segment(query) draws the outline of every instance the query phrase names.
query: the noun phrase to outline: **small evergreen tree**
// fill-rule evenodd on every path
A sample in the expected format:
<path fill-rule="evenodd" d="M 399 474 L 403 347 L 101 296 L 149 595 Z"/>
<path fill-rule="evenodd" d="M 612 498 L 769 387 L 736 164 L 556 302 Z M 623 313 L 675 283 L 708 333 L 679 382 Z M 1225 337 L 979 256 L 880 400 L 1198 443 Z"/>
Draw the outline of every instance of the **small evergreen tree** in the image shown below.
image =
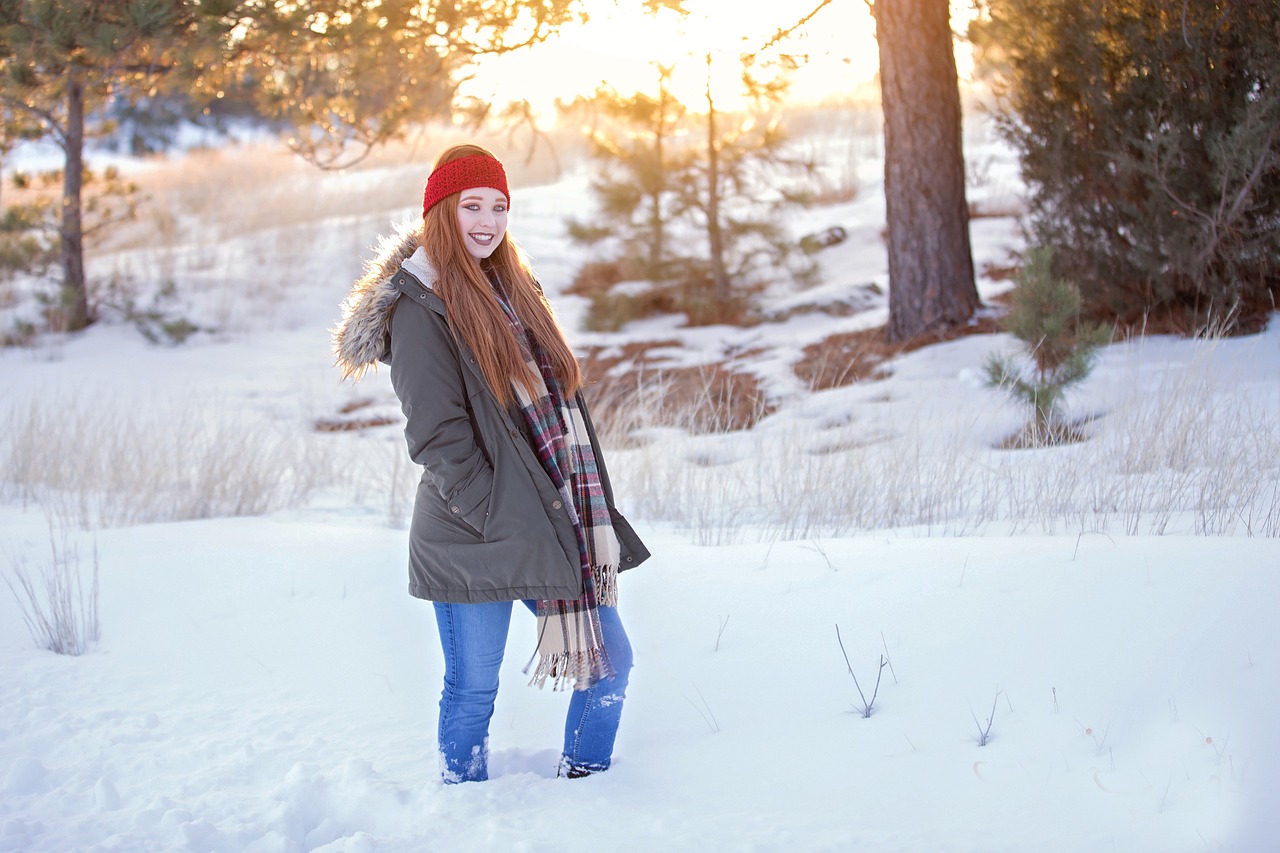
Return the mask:
<path fill-rule="evenodd" d="M 623 95 L 602 86 L 591 99 L 578 99 L 571 108 L 593 116 L 591 155 L 598 165 L 591 185 L 599 206 L 598 218 L 590 224 L 570 222 L 569 237 L 590 245 L 610 238 L 618 245 L 610 261 L 591 263 L 580 272 L 579 291 L 593 297 L 593 322 L 598 328 L 613 326 L 629 318 L 618 301 L 660 310 L 683 311 L 694 324 L 726 321 L 742 314 L 744 291 L 778 276 L 779 269 L 794 278 L 811 282 L 817 266 L 800 252 L 779 222 L 785 209 L 809 201 L 800 181 L 792 188 L 781 175 L 813 173 L 813 164 L 786 151 L 786 137 L 775 111 L 787 88 L 781 73 L 765 78 L 746 63 L 742 81 L 756 108 L 743 114 L 723 113 L 708 82 L 704 113 L 692 113 L 669 92 L 670 67 L 659 67 L 657 92 Z M 603 288 L 627 279 L 648 279 L 658 292 L 636 297 L 614 295 Z M 604 281 L 585 282 L 603 270 L 610 274 Z"/>
<path fill-rule="evenodd" d="M 1006 329 L 1025 344 L 1030 369 L 1007 356 L 993 354 L 985 365 L 987 385 L 1006 390 L 1014 399 L 1028 404 L 1033 409 L 1033 419 L 1026 429 L 1011 442 L 1015 446 L 1055 444 L 1083 438 L 1062 417 L 1061 400 L 1066 389 L 1086 378 L 1092 368 L 1098 349 L 1108 339 L 1104 327 L 1080 323 L 1081 295 L 1077 286 L 1052 274 L 1052 250 L 1038 247 L 1030 252 L 1011 297 L 1009 311 L 1004 322 Z"/>
<path fill-rule="evenodd" d="M 615 235 L 620 238 L 621 259 L 642 277 L 655 281 L 666 280 L 670 273 L 666 222 L 674 216 L 674 178 L 687 168 L 686 155 L 677 148 L 673 138 L 687 110 L 670 92 L 672 66 L 655 65 L 658 76 L 657 95 L 639 92 L 625 97 L 603 83 L 592 96 L 561 107 L 566 112 L 592 113 L 596 120 L 589 139 L 590 155 L 600 165 L 590 184 L 601 208 L 601 222 L 590 224 L 575 220 L 569 221 L 569 236 L 578 243 L 593 244 Z"/>

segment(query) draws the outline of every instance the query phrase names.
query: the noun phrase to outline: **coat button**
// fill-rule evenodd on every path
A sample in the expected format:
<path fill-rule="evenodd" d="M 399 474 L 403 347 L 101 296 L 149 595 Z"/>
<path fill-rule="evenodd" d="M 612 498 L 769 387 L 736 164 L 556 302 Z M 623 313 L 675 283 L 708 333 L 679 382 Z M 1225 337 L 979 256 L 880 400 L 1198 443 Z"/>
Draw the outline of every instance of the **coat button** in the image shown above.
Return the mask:
<path fill-rule="evenodd" d="M 452 505 L 451 510 L 454 514 L 459 514 L 460 512 L 460 507 L 458 506 L 453 506 Z"/>
<path fill-rule="evenodd" d="M 551 506 L 555 509 L 561 509 L 563 504 L 560 500 L 555 500 Z"/>

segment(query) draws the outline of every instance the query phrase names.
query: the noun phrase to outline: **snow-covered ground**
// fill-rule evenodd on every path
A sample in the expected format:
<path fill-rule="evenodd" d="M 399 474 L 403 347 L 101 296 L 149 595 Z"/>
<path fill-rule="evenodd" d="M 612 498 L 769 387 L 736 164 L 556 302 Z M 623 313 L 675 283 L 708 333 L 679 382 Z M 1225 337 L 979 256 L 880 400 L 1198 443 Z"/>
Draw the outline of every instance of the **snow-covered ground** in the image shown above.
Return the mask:
<path fill-rule="evenodd" d="M 97 549 L 103 637 L 91 652 L 74 659 L 35 649 L 14 596 L 0 593 L 0 851 L 401 851 L 452 850 L 1265 851 L 1277 849 L 1280 735 L 1272 719 L 1280 701 L 1280 540 L 1277 529 L 1280 322 L 1256 337 L 1207 343 L 1160 338 L 1111 346 L 1074 405 L 1103 413 L 1094 444 L 1014 454 L 990 449 L 1020 416 L 976 379 L 987 352 L 1012 345 L 1006 336 L 976 336 L 903 356 L 881 383 L 809 394 L 785 370 L 806 342 L 873 323 L 883 306 L 846 318 L 803 317 L 754 330 L 682 330 L 672 321 L 633 325 L 615 340 L 681 339 L 680 364 L 756 348 L 750 367 L 777 397 L 781 409 L 749 434 L 695 437 L 656 427 L 610 455 L 621 502 L 655 556 L 621 581 L 621 607 L 637 656 L 613 770 L 579 782 L 554 779 L 565 696 L 526 687 L 520 670 L 531 649 L 532 618 L 516 610 L 492 733 L 492 781 L 446 788 L 438 782 L 434 738 L 442 663 L 429 606 L 406 595 L 403 446 L 396 424 L 356 433 L 316 434 L 312 422 L 364 398 L 393 415 L 385 372 L 354 388 L 337 384 L 324 329 L 382 222 L 338 218 L 307 231 L 308 247 L 279 264 L 278 233 L 198 247 L 199 264 L 169 259 L 191 305 L 256 320 L 170 348 L 149 345 L 129 325 L 103 324 L 71 339 L 0 353 L 0 420 L 7 467 L 15 441 L 109 480 L 96 447 L 122 447 L 134 469 L 206 453 L 213 471 L 263 445 L 305 485 L 254 516 L 142 522 L 71 533 L 86 572 Z M 843 224 L 854 238 L 824 255 L 827 280 L 808 301 L 884 279 L 879 179 L 873 162 L 855 201 L 809 214 L 796 230 Z M 576 261 L 558 223 L 587 204 L 583 176 L 519 196 L 513 231 L 529 247 L 567 325 L 581 321 L 581 300 L 554 296 Z M 0 571 L 39 565 L 68 523 L 111 515 L 94 494 L 26 502 L 9 486 L 0 509 Z M 937 506 L 908 526 L 839 525 L 818 510 L 877 487 L 880 501 L 935 492 Z M 1019 244 L 1012 219 L 974 221 L 975 259 L 1001 264 Z M 805 459 L 806 518 L 769 523 L 797 493 L 746 480 L 754 470 L 779 479 Z M 997 145 L 969 140 L 988 159 L 981 193 L 1003 206 L 1013 183 Z M 1123 452 L 1159 422 L 1180 425 L 1154 456 Z M 887 661 L 869 719 L 837 639 L 837 626 L 858 683 L 869 699 L 882 655 Z M 1087 472 L 1071 494 L 1093 508 L 1030 493 L 1063 489 L 1070 471 Z M 406 180 L 404 205 L 384 219 L 409 216 L 420 186 Z M 133 492 L 180 488 L 144 473 Z M 1131 404 L 1143 389 L 1166 402 L 1152 411 Z M 46 418 L 33 440 L 23 429 L 34 411 Z M 1094 463 L 1110 453 L 1130 469 L 1109 471 Z M 1262 471 L 1214 478 L 1213 465 Z M 1165 487 L 1179 490 L 1164 506 L 1150 496 Z"/>

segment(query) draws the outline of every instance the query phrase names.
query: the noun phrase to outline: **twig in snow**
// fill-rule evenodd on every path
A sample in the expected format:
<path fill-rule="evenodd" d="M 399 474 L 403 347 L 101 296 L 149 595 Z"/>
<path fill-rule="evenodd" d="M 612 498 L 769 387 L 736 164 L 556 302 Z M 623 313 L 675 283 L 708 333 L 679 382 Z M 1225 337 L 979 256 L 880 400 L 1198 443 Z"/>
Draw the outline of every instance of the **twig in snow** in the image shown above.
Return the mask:
<path fill-rule="evenodd" d="M 815 539 L 809 544 L 801 547 L 814 551 L 820 555 L 826 563 L 827 567 L 835 572 L 836 570 L 820 540 Z"/>
<path fill-rule="evenodd" d="M 1159 814 L 1163 814 L 1167 806 L 1168 798 L 1173 776 L 1170 774 L 1164 793 L 1157 806 L 1157 811 Z"/>
<path fill-rule="evenodd" d="M 718 733 L 720 729 L 719 725 L 705 698 L 701 693 L 696 684 L 694 684 L 694 689 L 702 703 L 701 708 L 688 697 L 684 697 L 695 709 L 703 719 L 712 733 Z"/>
<path fill-rule="evenodd" d="M 884 656 L 880 657 L 875 686 L 871 700 L 867 701 L 853 670 L 841 638 L 838 624 L 836 624 L 837 639 L 846 663 L 848 671 L 853 679 L 862 701 L 862 707 L 854 706 L 864 718 L 869 718 L 872 714 L 875 701 L 877 696 L 883 668 L 888 664 Z"/>
<path fill-rule="evenodd" d="M 1073 553 L 1072 561 L 1075 561 L 1078 554 L 1079 546 L 1082 538 L 1086 532 L 1095 533 L 1109 539 L 1114 546 L 1115 540 L 1103 533 L 1096 531 L 1082 531 L 1078 534 Z"/>
<path fill-rule="evenodd" d="M 723 634 L 728 623 L 730 616 L 726 615 L 720 622 L 720 626 L 718 632 L 714 650 L 718 652 Z"/>
<path fill-rule="evenodd" d="M 896 685 L 899 683 L 896 677 L 896 673 L 893 668 L 887 647 L 887 643 L 885 640 L 883 631 L 881 632 L 882 644 L 885 650 L 885 661 L 888 665 Z"/>
<path fill-rule="evenodd" d="M 985 746 L 990 740 L 990 731 L 993 723 L 996 706 L 999 697 L 1002 691 L 997 690 L 993 702 L 991 713 L 987 720 L 985 730 L 978 720 L 975 713 L 970 709 L 979 733 L 977 741 L 979 746 Z"/>
<path fill-rule="evenodd" d="M 1197 729 L 1197 733 L 1201 735 L 1203 742 L 1213 750 L 1220 760 L 1226 749 L 1228 741 L 1224 740 L 1220 746 L 1216 745 L 1212 736 L 1205 735 Z"/>
<path fill-rule="evenodd" d="M 1097 752 L 1100 755 L 1107 741 L 1109 733 L 1110 719 L 1100 737 L 1091 726 L 1086 726 L 1076 719 L 1077 724 L 1085 735 L 1090 737 L 1094 740 Z"/>
<path fill-rule="evenodd" d="M 771 553 L 773 547 L 773 543 L 770 543 L 767 549 L 762 563 L 759 569 L 762 571 L 766 569 L 768 565 Z"/>

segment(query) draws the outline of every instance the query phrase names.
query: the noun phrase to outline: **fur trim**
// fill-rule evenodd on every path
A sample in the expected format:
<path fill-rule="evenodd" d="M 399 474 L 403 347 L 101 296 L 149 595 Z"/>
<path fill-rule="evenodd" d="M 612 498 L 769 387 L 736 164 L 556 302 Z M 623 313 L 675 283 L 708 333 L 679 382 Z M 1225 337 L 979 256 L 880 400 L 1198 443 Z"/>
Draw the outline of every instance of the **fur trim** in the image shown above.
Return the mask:
<path fill-rule="evenodd" d="M 397 226 L 392 233 L 383 237 L 376 247 L 375 256 L 366 266 L 364 274 L 358 279 L 341 305 L 342 316 L 338 324 L 331 329 L 333 355 L 344 379 L 358 380 L 389 353 L 389 323 L 392 309 L 400 293 L 392 279 L 405 260 L 414 253 L 419 244 L 420 224 L 408 222 Z M 429 287 L 433 282 L 423 282 Z"/>

